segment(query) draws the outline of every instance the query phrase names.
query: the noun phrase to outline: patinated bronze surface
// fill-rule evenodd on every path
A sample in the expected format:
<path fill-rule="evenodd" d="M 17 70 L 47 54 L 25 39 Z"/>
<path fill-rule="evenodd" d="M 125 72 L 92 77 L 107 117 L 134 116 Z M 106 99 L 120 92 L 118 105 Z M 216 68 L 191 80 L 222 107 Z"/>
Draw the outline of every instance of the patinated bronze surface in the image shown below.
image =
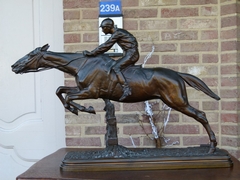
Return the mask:
<path fill-rule="evenodd" d="M 131 33 L 124 29 L 117 28 L 114 24 L 113 20 L 109 18 L 105 18 L 101 23 L 100 27 L 101 27 L 104 34 L 111 34 L 111 37 L 105 42 L 98 47 L 91 51 L 92 52 L 84 51 L 83 54 L 89 56 L 95 56 L 99 54 L 102 54 L 106 52 L 116 43 L 121 47 L 124 53 L 123 57 L 119 58 L 121 59 L 116 60 L 116 63 L 112 66 L 111 71 L 112 69 L 115 73 L 118 80 L 118 81 L 122 87 L 123 91 L 123 93 L 119 100 L 121 101 L 123 100 L 132 93 L 127 80 L 122 72 L 122 70 L 130 66 L 135 64 L 138 60 L 139 58 L 138 43 L 136 39 Z"/>
<path fill-rule="evenodd" d="M 120 101 L 122 94 L 122 88 L 115 73 L 111 69 L 116 62 L 106 55 L 100 55 L 93 57 L 84 56 L 82 53 L 59 53 L 48 51 L 49 45 L 45 45 L 42 47 L 37 48 L 17 61 L 16 63 L 12 65 L 12 69 L 16 74 L 21 73 L 36 72 L 48 69 L 55 68 L 67 73 L 75 77 L 77 86 L 75 87 L 70 87 L 62 86 L 57 89 L 56 93 L 66 109 L 77 115 L 79 110 L 80 111 L 91 113 L 95 113 L 95 109 L 91 106 L 87 108 L 73 101 L 75 100 L 92 99 L 99 98 L 122 102 L 128 103 L 144 101 L 152 99 L 160 99 L 168 106 L 184 114 L 193 118 L 204 126 L 209 136 L 210 142 L 210 148 L 209 153 L 214 153 L 217 144 L 215 135 L 210 126 L 204 112 L 197 109 L 189 105 L 186 90 L 185 83 L 194 88 L 203 92 L 207 95 L 217 100 L 221 99 L 213 92 L 212 92 L 204 82 L 198 78 L 192 75 L 178 72 L 168 69 L 160 67 L 156 68 L 143 68 L 140 66 L 134 65 L 122 70 L 122 72 L 125 76 L 132 91 L 131 95 L 127 96 L 124 100 Z M 63 94 L 67 94 L 64 98 Z"/>

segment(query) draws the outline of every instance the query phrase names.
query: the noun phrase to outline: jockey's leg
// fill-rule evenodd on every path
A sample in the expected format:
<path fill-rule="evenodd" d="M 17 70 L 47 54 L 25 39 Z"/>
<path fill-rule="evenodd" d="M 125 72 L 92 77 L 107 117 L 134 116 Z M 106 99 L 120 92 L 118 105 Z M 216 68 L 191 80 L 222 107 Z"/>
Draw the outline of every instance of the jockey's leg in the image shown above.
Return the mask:
<path fill-rule="evenodd" d="M 121 71 L 119 66 L 117 64 L 112 68 L 113 70 L 116 74 L 117 78 L 123 89 L 123 93 L 120 99 L 119 99 L 120 101 L 124 100 L 127 96 L 131 95 L 131 91 L 130 87 L 129 87 L 127 82 L 124 76 Z"/>
<path fill-rule="evenodd" d="M 116 61 L 118 62 L 113 66 L 112 70 L 116 73 L 118 80 L 121 85 L 123 89 L 123 94 L 119 100 L 121 101 L 125 99 L 127 96 L 131 95 L 131 90 L 126 79 L 122 73 L 121 70 L 131 65 L 134 65 L 137 60 L 138 60 L 139 56 L 138 50 L 136 49 L 132 49 L 127 51 L 124 57 L 123 57 Z"/>

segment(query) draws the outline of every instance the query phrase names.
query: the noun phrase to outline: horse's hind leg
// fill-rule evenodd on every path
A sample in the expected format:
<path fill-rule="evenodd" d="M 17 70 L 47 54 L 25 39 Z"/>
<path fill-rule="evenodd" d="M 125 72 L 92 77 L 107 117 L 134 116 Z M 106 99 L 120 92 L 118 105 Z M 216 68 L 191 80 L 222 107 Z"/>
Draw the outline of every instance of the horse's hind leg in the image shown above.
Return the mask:
<path fill-rule="evenodd" d="M 209 153 L 213 153 L 216 149 L 216 146 L 217 144 L 215 135 L 210 126 L 206 117 L 205 113 L 201 111 L 194 108 L 188 104 L 186 106 L 177 108 L 175 109 L 178 110 L 183 113 L 189 116 L 194 118 L 196 120 L 201 123 L 206 130 L 208 134 L 210 141 L 210 148 Z"/>

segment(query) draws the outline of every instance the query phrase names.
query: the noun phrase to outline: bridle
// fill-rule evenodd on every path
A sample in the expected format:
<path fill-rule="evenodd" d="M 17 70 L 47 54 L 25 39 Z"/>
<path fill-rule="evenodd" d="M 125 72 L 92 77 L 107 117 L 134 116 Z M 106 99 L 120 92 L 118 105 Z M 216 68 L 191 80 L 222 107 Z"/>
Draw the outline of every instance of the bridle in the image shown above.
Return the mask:
<path fill-rule="evenodd" d="M 25 66 L 29 66 L 36 62 L 35 67 L 34 69 L 28 70 L 25 72 L 38 72 L 50 69 L 52 68 L 45 68 L 39 69 L 38 67 L 40 59 L 43 57 L 44 53 L 40 51 L 41 52 L 36 53 L 38 54 L 36 55 L 30 59 L 29 60 L 26 64 Z"/>

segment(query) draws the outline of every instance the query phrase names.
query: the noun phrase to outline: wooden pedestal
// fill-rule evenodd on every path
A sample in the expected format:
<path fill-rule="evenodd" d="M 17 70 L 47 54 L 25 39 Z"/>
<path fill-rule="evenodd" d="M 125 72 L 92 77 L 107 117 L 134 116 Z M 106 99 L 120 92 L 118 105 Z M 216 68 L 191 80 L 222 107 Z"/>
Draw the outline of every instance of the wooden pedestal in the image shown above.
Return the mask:
<path fill-rule="evenodd" d="M 112 179 L 117 180 L 131 180 L 135 179 L 152 180 L 160 180 L 158 179 L 167 180 L 186 180 L 190 179 L 199 180 L 207 180 L 211 179 L 218 180 L 240 180 L 240 162 L 236 158 L 232 157 L 233 166 L 229 168 L 221 168 L 199 169 L 161 170 L 149 170 L 115 171 L 107 171 L 97 172 L 85 171 L 79 172 L 60 171 L 60 165 L 66 153 L 73 151 L 77 151 L 80 149 L 63 148 L 52 154 L 44 158 L 38 162 L 34 164 L 31 168 L 22 174 L 17 177 L 17 180 L 34 180 L 38 179 L 45 180 L 64 180 L 68 179 L 75 180 L 91 179 L 104 180 Z"/>

